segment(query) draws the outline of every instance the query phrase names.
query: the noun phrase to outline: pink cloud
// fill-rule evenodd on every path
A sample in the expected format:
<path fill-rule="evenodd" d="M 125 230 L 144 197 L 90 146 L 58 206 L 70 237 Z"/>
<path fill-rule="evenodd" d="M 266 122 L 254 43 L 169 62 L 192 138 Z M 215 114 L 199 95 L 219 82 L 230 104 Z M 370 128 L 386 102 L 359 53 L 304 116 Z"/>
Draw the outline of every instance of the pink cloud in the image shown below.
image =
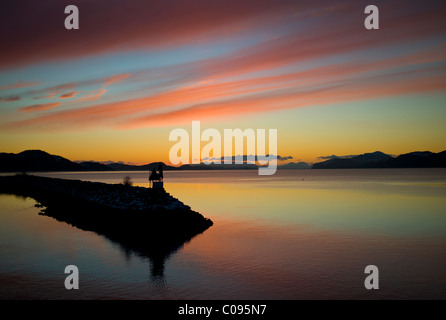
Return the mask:
<path fill-rule="evenodd" d="M 192 5 L 184 1 L 146 1 L 130 0 L 123 2 L 111 2 L 105 7 L 101 0 L 82 1 L 82 28 L 67 36 L 66 30 L 60 27 L 60 18 L 56 12 L 63 12 L 65 4 L 57 0 L 46 0 L 48 6 L 39 6 L 34 0 L 21 0 L 21 6 L 11 6 L 7 11 L 9 15 L 0 21 L 0 29 L 12 31 L 4 35 L 3 43 L 9 49 L 0 51 L 0 66 L 7 67 L 39 62 L 63 60 L 112 52 L 123 52 L 131 50 L 172 48 L 216 39 L 225 36 L 237 36 L 241 31 L 248 33 L 285 21 L 292 23 L 299 21 L 310 22 L 307 28 L 297 27 L 301 35 L 306 34 L 317 43 L 319 30 L 341 30 L 343 37 L 327 38 L 332 41 L 340 41 L 339 46 L 346 39 L 356 38 L 365 42 L 370 41 L 379 44 L 410 37 L 417 39 L 420 34 L 438 35 L 445 31 L 443 14 L 446 4 L 440 1 L 409 2 L 402 7 L 398 1 L 378 1 L 385 32 L 368 32 L 363 28 L 364 12 L 364 3 L 356 1 L 343 1 L 334 5 L 331 0 L 321 0 L 316 4 L 308 2 L 280 0 L 231 0 L 219 1 L 197 0 Z M 310 20 L 323 17 L 317 21 L 319 26 L 312 28 Z M 104 14 L 98 17 L 97 13 L 104 10 Z M 33 24 L 36 28 L 28 28 Z"/>

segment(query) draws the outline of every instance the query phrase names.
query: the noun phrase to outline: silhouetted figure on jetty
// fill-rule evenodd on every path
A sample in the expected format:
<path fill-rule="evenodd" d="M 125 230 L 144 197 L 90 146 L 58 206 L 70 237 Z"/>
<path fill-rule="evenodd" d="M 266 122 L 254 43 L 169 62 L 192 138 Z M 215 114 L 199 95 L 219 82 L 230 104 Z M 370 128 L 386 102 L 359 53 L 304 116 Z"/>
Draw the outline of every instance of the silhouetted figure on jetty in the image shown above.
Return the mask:
<path fill-rule="evenodd" d="M 163 173 L 162 164 L 159 164 L 158 169 L 158 173 L 154 168 L 152 171 L 149 177 L 149 184 L 151 188 L 158 189 L 163 189 Z"/>

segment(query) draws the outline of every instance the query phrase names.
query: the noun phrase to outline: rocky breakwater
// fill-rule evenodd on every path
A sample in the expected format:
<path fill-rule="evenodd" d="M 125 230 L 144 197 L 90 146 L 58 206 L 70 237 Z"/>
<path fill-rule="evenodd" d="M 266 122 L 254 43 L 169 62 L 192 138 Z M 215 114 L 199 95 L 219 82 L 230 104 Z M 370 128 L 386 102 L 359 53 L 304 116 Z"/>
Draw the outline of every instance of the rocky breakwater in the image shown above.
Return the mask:
<path fill-rule="evenodd" d="M 38 202 L 38 206 L 42 208 L 40 214 L 68 223 L 83 230 L 94 231 L 119 244 L 126 253 L 130 250 L 140 255 L 151 258 L 152 262 L 152 274 L 156 276 L 162 274 L 166 258 L 197 234 L 201 233 L 214 224 L 206 218 L 163 190 L 117 184 L 108 184 L 96 182 L 50 178 L 20 174 L 13 176 L 6 176 L 0 177 L 0 192 L 33 198 Z"/>

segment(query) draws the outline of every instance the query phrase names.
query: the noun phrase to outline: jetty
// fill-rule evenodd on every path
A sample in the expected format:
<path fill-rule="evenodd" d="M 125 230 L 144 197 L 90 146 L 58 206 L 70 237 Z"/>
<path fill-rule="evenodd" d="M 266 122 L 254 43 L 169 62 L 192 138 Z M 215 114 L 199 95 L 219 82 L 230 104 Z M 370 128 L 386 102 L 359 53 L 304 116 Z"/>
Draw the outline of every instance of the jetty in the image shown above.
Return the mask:
<path fill-rule="evenodd" d="M 42 177 L 25 174 L 0 177 L 0 193 L 14 194 L 23 197 L 31 197 L 38 202 L 37 206 L 41 208 L 41 215 L 48 216 L 67 223 L 83 230 L 92 231 L 104 236 L 121 246 L 126 255 L 130 251 L 142 256 L 150 258 L 152 262 L 152 276 L 156 277 L 163 274 L 165 260 L 174 252 L 195 236 L 203 232 L 211 226 L 213 222 L 172 196 L 163 189 L 132 186 L 120 184 L 112 184 L 75 180 Z"/>

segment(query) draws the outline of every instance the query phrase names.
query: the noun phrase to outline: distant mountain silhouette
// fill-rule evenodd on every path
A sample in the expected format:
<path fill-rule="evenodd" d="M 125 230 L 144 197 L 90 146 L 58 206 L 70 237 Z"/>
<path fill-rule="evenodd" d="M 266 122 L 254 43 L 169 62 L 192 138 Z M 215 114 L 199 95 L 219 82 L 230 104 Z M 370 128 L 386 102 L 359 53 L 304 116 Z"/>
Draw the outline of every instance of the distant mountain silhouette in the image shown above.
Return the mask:
<path fill-rule="evenodd" d="M 142 165 L 133 165 L 125 164 L 117 162 L 118 163 L 110 163 L 106 165 L 109 169 L 116 171 L 152 171 L 154 168 L 156 171 L 161 163 L 163 170 L 178 170 L 178 168 L 177 167 L 169 166 L 161 162 L 156 162 L 148 164 Z"/>
<path fill-rule="evenodd" d="M 333 169 L 356 168 L 418 168 L 441 167 L 446 167 L 446 151 L 438 153 L 433 153 L 428 151 L 422 152 L 413 152 L 393 157 L 379 151 L 371 153 L 367 153 L 349 158 L 336 158 L 313 164 L 312 169 Z"/>
<path fill-rule="evenodd" d="M 233 163 L 229 164 L 224 164 L 222 161 L 222 164 L 207 164 L 203 163 L 197 164 L 189 164 L 183 165 L 178 168 L 181 170 L 256 170 L 259 168 L 257 165 L 244 163 L 245 164 L 237 164 Z"/>
<path fill-rule="evenodd" d="M 17 154 L 9 153 L 0 153 L 0 172 L 5 172 L 56 171 L 139 171 L 149 171 L 155 168 L 157 169 L 160 162 L 152 163 L 140 166 L 130 165 L 119 163 L 104 164 L 92 161 L 88 161 L 77 163 L 56 155 L 52 155 L 46 152 L 39 150 L 28 150 Z M 176 170 L 179 168 L 168 166 L 162 163 L 164 170 Z"/>
<path fill-rule="evenodd" d="M 446 167 L 446 150 L 438 153 L 434 153 L 427 151 L 422 152 L 415 152 L 399 155 L 398 157 L 387 160 L 382 163 L 383 167 L 394 168 L 401 168 L 424 167 Z"/>
<path fill-rule="evenodd" d="M 65 171 L 150 171 L 153 169 L 158 169 L 160 163 L 165 171 L 174 170 L 251 170 L 258 169 L 260 166 L 253 164 L 211 164 L 207 165 L 203 163 L 197 164 L 189 164 L 178 167 L 169 166 L 161 162 L 155 162 L 143 165 L 131 165 L 118 162 L 105 164 L 92 161 L 88 161 L 77 163 L 56 155 L 52 155 L 46 152 L 39 150 L 27 150 L 17 154 L 9 153 L 0 153 L 0 172 Z M 446 151 L 434 153 L 428 151 L 403 154 L 396 157 L 377 151 L 372 153 L 368 153 L 348 158 L 334 158 L 311 165 L 305 162 L 291 163 L 277 166 L 279 170 L 284 169 L 333 169 L 356 168 L 413 168 L 446 167 Z"/>
<path fill-rule="evenodd" d="M 363 168 L 374 167 L 374 164 L 383 161 L 389 160 L 393 157 L 387 154 L 378 151 L 371 153 L 367 153 L 349 158 L 335 158 L 331 159 L 321 162 L 313 164 L 312 169 L 340 168 Z"/>
<path fill-rule="evenodd" d="M 6 172 L 29 171 L 80 171 L 84 170 L 81 165 L 59 156 L 49 154 L 40 150 L 28 150 L 17 154 L 9 153 L 0 153 L 0 171 Z"/>
<path fill-rule="evenodd" d="M 83 162 L 77 163 L 82 167 L 82 171 L 109 171 L 111 170 L 109 166 L 104 164 L 92 161 L 85 161 L 87 162 Z"/>
<path fill-rule="evenodd" d="M 300 162 L 296 163 L 294 162 L 290 162 L 290 163 L 283 165 L 278 166 L 279 169 L 310 169 L 311 167 L 311 165 L 305 162 Z"/>
<path fill-rule="evenodd" d="M 93 161 L 73 162 L 65 158 L 39 150 L 27 150 L 18 154 L 8 153 L 0 153 L 0 172 L 55 171 L 152 171 L 152 169 L 158 169 L 160 163 L 165 171 L 174 170 L 226 170 L 249 169 L 258 169 L 258 166 L 253 164 L 229 164 L 221 165 L 211 164 L 207 165 L 203 163 L 199 164 L 191 164 L 183 165 L 179 167 L 175 167 L 167 165 L 162 162 L 155 162 L 143 165 L 135 165 L 125 164 L 121 162 L 109 163 L 105 164 Z"/>

